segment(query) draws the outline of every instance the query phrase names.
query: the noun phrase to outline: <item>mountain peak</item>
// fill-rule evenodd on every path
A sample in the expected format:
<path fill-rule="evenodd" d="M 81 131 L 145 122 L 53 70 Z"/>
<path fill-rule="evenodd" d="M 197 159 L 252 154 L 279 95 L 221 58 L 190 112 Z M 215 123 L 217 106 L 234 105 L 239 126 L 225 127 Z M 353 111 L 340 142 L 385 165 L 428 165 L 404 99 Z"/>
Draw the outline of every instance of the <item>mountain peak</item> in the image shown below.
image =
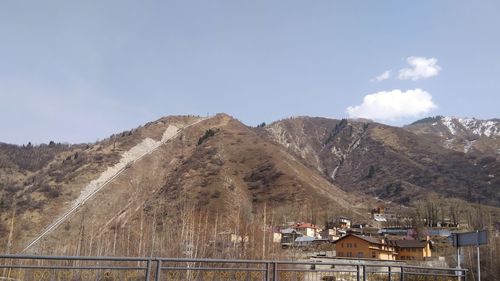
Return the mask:
<path fill-rule="evenodd" d="M 492 119 L 484 120 L 473 117 L 464 117 L 442 116 L 437 116 L 433 117 L 430 117 L 419 120 L 407 126 L 407 127 L 416 126 L 426 126 L 443 127 L 452 136 L 464 136 L 464 135 L 480 137 L 500 137 L 500 120 L 496 119 Z"/>
<path fill-rule="evenodd" d="M 425 135 L 430 136 L 447 148 L 466 153 L 477 151 L 494 155 L 500 155 L 500 119 L 492 119 L 484 120 L 473 117 L 436 116 L 422 119 L 404 127 L 407 130 L 419 135 Z"/>

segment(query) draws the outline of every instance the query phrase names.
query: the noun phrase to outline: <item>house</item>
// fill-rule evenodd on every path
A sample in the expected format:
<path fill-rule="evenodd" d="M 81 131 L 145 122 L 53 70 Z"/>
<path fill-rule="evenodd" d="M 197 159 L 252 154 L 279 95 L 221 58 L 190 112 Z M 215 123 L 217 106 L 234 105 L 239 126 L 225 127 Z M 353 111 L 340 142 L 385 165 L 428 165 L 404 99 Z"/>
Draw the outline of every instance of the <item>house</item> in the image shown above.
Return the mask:
<path fill-rule="evenodd" d="M 373 236 L 377 235 L 380 230 L 377 228 L 365 223 L 361 223 L 363 224 L 353 224 L 351 228 L 347 229 L 347 233 L 350 233 L 364 235 L 373 235 Z"/>
<path fill-rule="evenodd" d="M 273 243 L 281 243 L 282 239 L 282 234 L 280 230 L 278 229 L 273 229 L 272 232 L 272 237 L 273 237 L 272 239 Z"/>
<path fill-rule="evenodd" d="M 351 220 L 350 218 L 339 216 L 341 217 L 337 217 L 336 222 L 336 226 L 342 229 L 352 228 L 351 227 Z"/>
<path fill-rule="evenodd" d="M 302 237 L 304 235 L 292 228 L 281 229 L 281 246 L 284 248 L 291 247 L 295 246 L 295 241 L 298 237 Z"/>
<path fill-rule="evenodd" d="M 335 242 L 337 257 L 367 258 L 385 260 L 396 260 L 396 253 L 395 246 L 387 244 L 382 238 L 382 240 L 372 237 L 368 236 L 364 236 L 353 234 L 348 234 Z"/>
<path fill-rule="evenodd" d="M 397 260 L 415 260 L 422 261 L 426 259 L 431 257 L 432 253 L 431 252 L 431 244 L 428 238 L 425 240 L 388 240 L 387 243 L 395 247 L 397 252 L 396 257 Z"/>
<path fill-rule="evenodd" d="M 385 214 L 375 213 L 373 215 L 373 219 L 378 222 L 387 222 L 387 218 L 386 218 Z"/>
<path fill-rule="evenodd" d="M 297 223 L 291 226 L 291 228 L 292 228 L 298 232 L 302 233 L 305 237 L 306 236 L 317 238 L 320 238 L 320 229 L 315 225 L 311 223 Z"/>
<path fill-rule="evenodd" d="M 320 234 L 321 238 L 330 241 L 334 241 L 339 239 L 340 238 L 337 232 L 337 229 L 325 229 L 320 232 Z"/>
<path fill-rule="evenodd" d="M 307 247 L 312 245 L 316 238 L 308 236 L 303 236 L 301 237 L 297 237 L 295 240 L 295 246 L 302 247 Z"/>
<path fill-rule="evenodd" d="M 381 214 L 385 213 L 385 209 L 386 209 L 385 205 L 381 204 L 380 205 L 373 209 L 371 211 L 372 214 Z"/>
<path fill-rule="evenodd" d="M 349 234 L 335 241 L 337 256 L 340 257 L 371 258 L 385 260 L 413 260 L 422 261 L 432 257 L 432 245 L 428 238 L 425 240 L 390 240 L 380 239 L 373 237 L 354 234 Z"/>

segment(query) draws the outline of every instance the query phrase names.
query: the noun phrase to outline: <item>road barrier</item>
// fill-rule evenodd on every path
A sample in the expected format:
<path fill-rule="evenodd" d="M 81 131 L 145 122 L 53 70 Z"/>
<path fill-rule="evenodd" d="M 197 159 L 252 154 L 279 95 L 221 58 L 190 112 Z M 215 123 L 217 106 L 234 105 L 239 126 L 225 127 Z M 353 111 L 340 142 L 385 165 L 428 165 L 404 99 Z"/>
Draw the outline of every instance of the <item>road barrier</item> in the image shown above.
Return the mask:
<path fill-rule="evenodd" d="M 310 261 L 281 261 L 257 260 L 203 259 L 166 258 L 154 257 L 148 257 L 142 258 L 130 257 L 41 256 L 25 255 L 0 255 L 0 280 L 73 281 L 88 280 L 153 281 L 167 280 L 178 281 L 218 280 L 253 281 L 369 281 L 425 281 L 429 280 L 446 281 L 466 281 L 466 269 L 420 267 L 414 266 L 361 264 L 349 264 L 334 262 Z"/>

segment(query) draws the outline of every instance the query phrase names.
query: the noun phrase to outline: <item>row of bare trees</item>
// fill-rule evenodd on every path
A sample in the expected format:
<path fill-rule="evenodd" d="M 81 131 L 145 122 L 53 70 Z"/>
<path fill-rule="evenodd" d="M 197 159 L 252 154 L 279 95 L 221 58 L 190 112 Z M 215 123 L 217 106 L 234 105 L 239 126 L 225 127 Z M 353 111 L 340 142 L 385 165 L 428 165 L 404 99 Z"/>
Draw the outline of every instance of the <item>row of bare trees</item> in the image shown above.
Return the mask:
<path fill-rule="evenodd" d="M 481 265 L 481 272 L 482 280 L 496 280 L 500 274 L 500 222 L 497 214 L 494 208 L 489 207 L 477 204 L 468 204 L 458 199 L 432 199 L 434 200 L 421 201 L 415 202 L 414 215 L 414 224 L 419 230 L 425 227 L 436 226 L 438 222 L 449 222 L 453 225 L 460 231 L 468 231 L 487 230 L 489 239 L 488 244 L 480 247 Z M 476 281 L 478 268 L 476 256 L 477 252 L 476 247 L 462 247 L 463 256 L 462 265 L 469 270 L 469 280 Z M 456 249 L 449 248 L 446 252 L 451 255 L 455 254 Z M 455 264 L 457 259 L 452 259 Z"/>
<path fill-rule="evenodd" d="M 116 221 L 108 229 L 99 229 L 90 221 L 86 221 L 84 213 L 80 214 L 81 221 L 77 236 L 67 237 L 57 243 L 42 242 L 37 246 L 36 253 L 47 254 L 89 256 L 101 256 L 105 255 L 120 256 L 150 256 L 200 258 L 262 259 L 280 257 L 279 243 L 273 243 L 272 225 L 278 220 L 274 211 L 266 206 L 256 211 L 242 205 L 236 212 L 229 214 L 225 212 L 211 212 L 207 210 L 202 210 L 197 206 L 186 204 L 174 215 L 165 215 L 160 207 L 147 211 L 141 209 L 135 218 L 124 222 Z"/>

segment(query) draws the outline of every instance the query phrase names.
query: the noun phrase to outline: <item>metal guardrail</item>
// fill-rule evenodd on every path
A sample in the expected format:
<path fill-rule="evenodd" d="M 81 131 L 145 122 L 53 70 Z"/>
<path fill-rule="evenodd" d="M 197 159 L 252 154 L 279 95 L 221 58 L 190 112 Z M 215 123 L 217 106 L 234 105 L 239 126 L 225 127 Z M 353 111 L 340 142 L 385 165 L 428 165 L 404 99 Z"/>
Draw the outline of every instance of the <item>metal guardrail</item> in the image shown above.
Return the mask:
<path fill-rule="evenodd" d="M 15 255 L 0 255 L 0 280 L 16 281 L 21 280 L 48 281 L 113 280 L 136 281 L 185 280 L 194 281 L 203 280 L 268 281 L 391 281 L 425 281 L 429 280 L 448 281 L 466 281 L 467 269 L 435 268 L 411 266 L 366 264 L 362 265 L 346 264 L 335 262 L 307 261 L 236 260 L 222 259 L 193 259 L 152 257 L 148 258 L 123 257 L 45 256 Z"/>

